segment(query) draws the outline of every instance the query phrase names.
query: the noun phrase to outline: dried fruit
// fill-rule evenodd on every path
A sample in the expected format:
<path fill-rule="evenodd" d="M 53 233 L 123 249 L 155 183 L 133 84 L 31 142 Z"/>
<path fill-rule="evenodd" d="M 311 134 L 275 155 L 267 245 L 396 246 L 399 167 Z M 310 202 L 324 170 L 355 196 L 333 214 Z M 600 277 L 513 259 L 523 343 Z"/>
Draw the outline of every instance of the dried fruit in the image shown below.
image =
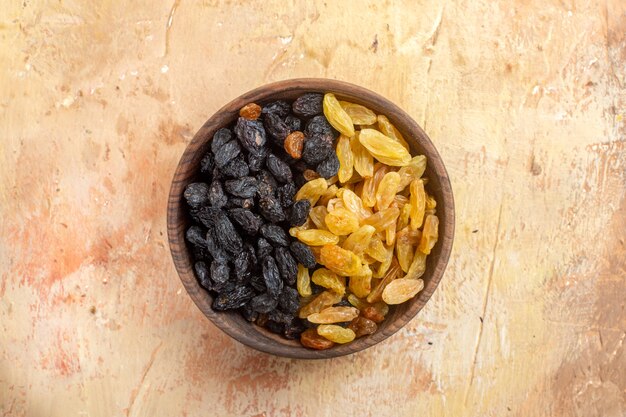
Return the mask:
<path fill-rule="evenodd" d="M 282 247 L 278 247 L 275 251 L 275 259 L 279 269 L 281 275 L 284 282 L 289 285 L 293 285 L 296 281 L 297 273 L 297 264 L 295 260 L 287 248 Z"/>
<path fill-rule="evenodd" d="M 325 222 L 325 218 L 328 213 L 327 208 L 322 205 L 317 206 L 312 208 L 309 213 L 309 217 L 318 229 L 325 230 L 329 230 Z"/>
<path fill-rule="evenodd" d="M 296 237 L 302 242 L 310 246 L 321 246 L 331 244 L 337 244 L 339 241 L 339 237 L 328 231 L 316 229 L 309 229 L 307 230 L 302 230 L 298 231 Z"/>
<path fill-rule="evenodd" d="M 257 154 L 253 153 L 249 153 L 247 157 L 248 165 L 250 172 L 255 173 L 261 170 L 264 164 L 267 153 L 267 148 L 260 148 Z"/>
<path fill-rule="evenodd" d="M 338 140 L 336 149 L 336 153 L 339 163 L 339 169 L 337 174 L 339 181 L 343 183 L 348 181 L 352 176 L 353 172 L 354 158 L 351 148 L 350 143 L 350 139 L 342 134 Z"/>
<path fill-rule="evenodd" d="M 221 293 L 213 300 L 212 308 L 219 311 L 221 310 L 236 309 L 241 307 L 249 301 L 255 294 L 253 289 L 247 286 L 239 286 L 230 291 Z"/>
<path fill-rule="evenodd" d="M 361 132 L 355 132 L 355 136 L 350 138 L 350 145 L 353 156 L 353 161 L 354 169 L 361 177 L 366 178 L 372 178 L 374 171 L 374 164 L 372 155 L 369 152 L 360 142 L 358 137 Z"/>
<path fill-rule="evenodd" d="M 218 168 L 222 168 L 240 154 L 241 150 L 239 143 L 235 140 L 231 140 L 222 146 L 215 152 L 214 157 L 215 164 Z"/>
<path fill-rule="evenodd" d="M 249 169 L 248 165 L 245 161 L 244 157 L 240 154 L 223 167 L 221 171 L 224 177 L 235 178 L 243 177 L 249 175 Z"/>
<path fill-rule="evenodd" d="M 236 208 L 228 211 L 230 218 L 237 224 L 242 227 L 245 232 L 251 235 L 255 235 L 262 223 L 262 219 L 257 215 L 251 212 L 250 210 L 242 208 Z"/>
<path fill-rule="evenodd" d="M 290 226 L 299 226 L 303 225 L 306 221 L 308 216 L 311 209 L 311 204 L 309 200 L 303 199 L 295 202 L 292 207 L 290 213 Z"/>
<path fill-rule="evenodd" d="M 204 183 L 191 183 L 186 186 L 183 194 L 186 201 L 189 206 L 193 208 L 197 208 L 209 204 L 210 200 L 210 190 L 208 185 Z"/>
<path fill-rule="evenodd" d="M 273 297 L 277 298 L 281 292 L 283 288 L 283 283 L 281 279 L 279 270 L 277 265 L 274 259 L 270 256 L 266 256 L 262 262 L 262 271 L 263 277 L 268 293 Z"/>
<path fill-rule="evenodd" d="M 240 117 L 238 120 L 234 130 L 242 146 L 252 154 L 261 155 L 266 151 L 263 150 L 266 142 L 266 135 L 265 130 L 261 122 L 257 120 L 250 120 Z M 216 156 L 216 165 L 217 163 L 217 154 Z M 249 164 L 252 165 L 249 160 Z"/>
<path fill-rule="evenodd" d="M 399 278 L 389 283 L 383 291 L 382 296 L 383 301 L 390 305 L 400 304 L 407 301 L 415 296 L 418 292 L 422 290 L 424 286 L 423 280 L 419 279 L 411 279 Z"/>
<path fill-rule="evenodd" d="M 373 258 L 379 262 L 384 262 L 387 258 L 387 250 L 380 238 L 373 237 L 369 242 L 367 247 L 365 253 Z"/>
<path fill-rule="evenodd" d="M 381 261 L 377 269 L 373 273 L 373 277 L 377 278 L 381 278 L 385 276 L 391 265 L 393 260 L 395 259 L 393 256 L 393 252 L 394 246 L 385 247 L 386 253 L 385 260 Z"/>
<path fill-rule="evenodd" d="M 305 135 L 302 154 L 302 159 L 308 164 L 313 166 L 318 164 L 324 160 L 333 153 L 332 136 L 324 136 L 320 135 L 308 136 Z"/>
<path fill-rule="evenodd" d="M 227 192 L 232 195 L 237 197 L 246 198 L 250 198 L 255 196 L 257 192 L 257 180 L 253 177 L 244 177 L 225 181 L 224 185 Z"/>
<path fill-rule="evenodd" d="M 393 171 L 387 173 L 380 182 L 376 191 L 376 206 L 378 210 L 383 210 L 388 208 L 394 199 L 398 186 L 400 182 L 400 177 L 398 173 Z"/>
<path fill-rule="evenodd" d="M 375 124 L 377 120 L 376 114 L 372 111 L 364 106 L 357 104 L 344 101 L 339 101 L 339 103 L 343 109 L 348 115 L 352 119 L 353 124 L 358 125 L 370 125 Z"/>
<path fill-rule="evenodd" d="M 350 329 L 355 333 L 355 337 L 357 338 L 375 333 L 378 327 L 375 322 L 364 317 L 357 317 L 352 320 L 348 326 L 348 329 Z"/>
<path fill-rule="evenodd" d="M 263 293 L 253 298 L 250 302 L 250 306 L 253 311 L 260 313 L 266 314 L 275 309 L 278 304 L 278 299 L 268 293 Z"/>
<path fill-rule="evenodd" d="M 261 107 L 255 103 L 248 103 L 240 109 L 239 114 L 240 116 L 249 120 L 254 120 L 258 119 L 261 113 Z"/>
<path fill-rule="evenodd" d="M 304 244 L 297 241 L 295 241 L 290 243 L 290 249 L 296 260 L 306 268 L 314 268 L 316 265 L 316 261 L 314 256 L 310 248 Z"/>
<path fill-rule="evenodd" d="M 359 227 L 359 221 L 356 215 L 352 212 L 344 208 L 340 208 L 328 213 L 325 218 L 325 223 L 329 230 L 329 231 L 338 236 L 347 235 L 356 231 Z"/>
<path fill-rule="evenodd" d="M 215 166 L 214 160 L 214 156 L 211 152 L 207 152 L 201 161 L 200 168 L 200 172 L 204 174 L 208 174 L 210 175 L 213 170 Z"/>
<path fill-rule="evenodd" d="M 320 174 L 315 171 L 311 169 L 306 169 L 302 174 L 303 178 L 307 181 L 311 181 L 315 179 L 317 179 L 321 177 Z"/>
<path fill-rule="evenodd" d="M 414 254 L 413 260 L 410 267 L 407 273 L 404 278 L 407 279 L 417 279 L 421 277 L 424 273 L 426 268 L 426 263 L 427 255 L 418 250 Z"/>
<path fill-rule="evenodd" d="M 296 186 L 292 183 L 287 183 L 277 188 L 276 193 L 278 199 L 281 206 L 285 208 L 292 206 L 294 202 L 294 198 L 297 191 Z"/>
<path fill-rule="evenodd" d="M 314 180 L 310 181 L 303 185 L 300 189 L 296 194 L 295 199 L 297 200 L 308 199 L 313 207 L 317 201 L 326 190 L 328 186 L 326 182 L 323 178 L 319 178 Z"/>
<path fill-rule="evenodd" d="M 438 239 L 438 227 L 439 223 L 437 215 L 428 215 L 424 223 L 424 226 L 420 243 L 418 247 L 419 251 L 425 254 L 430 254 L 431 249 L 433 248 Z"/>
<path fill-rule="evenodd" d="M 425 205 L 426 211 L 433 210 L 435 210 L 437 204 L 435 199 L 431 196 L 428 194 L 426 194 L 426 203 Z"/>
<path fill-rule="evenodd" d="M 326 288 L 335 292 L 342 295 L 345 293 L 345 277 L 340 277 L 331 271 L 325 268 L 315 270 L 311 278 L 312 282 L 322 287 Z"/>
<path fill-rule="evenodd" d="M 318 201 L 318 205 L 321 206 L 325 206 L 328 204 L 329 200 L 335 197 L 338 190 L 338 188 L 335 184 L 331 184 L 322 195 Z"/>
<path fill-rule="evenodd" d="M 322 247 L 320 254 L 320 263 L 332 271 L 340 275 L 347 276 L 358 275 L 362 270 L 362 263 L 360 258 L 352 252 L 344 249 L 334 244 L 327 244 Z"/>
<path fill-rule="evenodd" d="M 323 107 L 322 102 L 324 98 L 322 94 L 314 93 L 307 93 L 299 97 L 293 102 L 292 107 L 293 113 L 301 117 L 311 117 L 319 114 L 323 112 Z"/>
<path fill-rule="evenodd" d="M 377 115 L 378 126 L 379 130 L 385 135 L 401 144 L 408 152 L 409 146 L 400 133 L 391 123 L 387 117 L 383 115 Z"/>
<path fill-rule="evenodd" d="M 233 139 L 234 139 L 234 135 L 229 129 L 225 128 L 221 128 L 214 133 L 211 143 L 211 151 L 215 154 L 218 150 L 222 146 Z"/>
<path fill-rule="evenodd" d="M 394 245 L 396 237 L 396 224 L 392 223 L 385 230 L 385 241 L 387 245 L 392 246 Z"/>
<path fill-rule="evenodd" d="M 302 307 L 301 308 L 298 313 L 298 317 L 305 318 L 312 314 L 320 312 L 320 311 L 337 303 L 342 300 L 342 295 L 331 291 L 323 291 L 312 299 L 310 302 Z"/>
<path fill-rule="evenodd" d="M 396 254 L 399 264 L 401 268 L 405 273 L 408 272 L 414 256 L 414 249 L 410 241 L 409 230 L 410 228 L 406 227 L 397 233 L 396 246 Z"/>
<path fill-rule="evenodd" d="M 265 224 L 260 227 L 260 232 L 263 237 L 276 246 L 282 246 L 286 247 L 289 246 L 289 240 L 287 235 L 283 228 L 277 225 L 271 224 Z"/>
<path fill-rule="evenodd" d="M 278 200 L 276 198 L 267 196 L 269 197 L 264 197 L 259 200 L 259 208 L 261 213 L 264 218 L 273 223 L 277 223 L 285 220 L 286 216 L 282 207 Z"/>
<path fill-rule="evenodd" d="M 310 278 L 309 271 L 306 267 L 299 263 L 298 267 L 297 278 L 297 283 L 296 281 L 298 293 L 303 297 L 309 297 L 312 293 L 310 282 Z"/>
<path fill-rule="evenodd" d="M 289 114 L 291 107 L 286 101 L 282 100 L 279 100 L 269 103 L 263 107 L 262 112 L 264 114 L 275 114 L 281 117 L 285 117 Z"/>
<path fill-rule="evenodd" d="M 365 318 L 376 323 L 380 323 L 384 320 L 385 316 L 373 306 L 368 306 L 361 310 L 361 315 Z"/>
<path fill-rule="evenodd" d="M 347 239 L 343 242 L 342 247 L 347 250 L 351 251 L 357 255 L 363 254 L 368 247 L 370 240 L 376 231 L 374 227 L 369 225 L 363 225 L 355 231 L 349 235 Z"/>
<path fill-rule="evenodd" d="M 400 176 L 400 183 L 397 192 L 401 192 L 403 190 L 414 180 L 420 179 L 423 174 L 425 170 L 427 161 L 426 157 L 422 155 L 418 155 L 411 159 L 408 165 L 401 167 L 398 173 Z"/>
<path fill-rule="evenodd" d="M 410 224 L 410 213 L 412 210 L 412 205 L 408 203 L 401 208 L 399 217 L 397 222 L 396 229 L 396 230 L 400 230 L 404 228 Z"/>
<path fill-rule="evenodd" d="M 299 131 L 292 131 L 286 138 L 284 142 L 284 149 L 292 158 L 296 159 L 300 159 L 302 156 L 303 147 L 304 143 L 304 134 Z"/>
<path fill-rule="evenodd" d="M 266 159 L 266 165 L 268 169 L 277 181 L 284 183 L 290 183 L 293 179 L 290 167 L 286 163 L 275 156 L 274 154 L 270 153 Z"/>
<path fill-rule="evenodd" d="M 323 111 L 326 118 L 331 125 L 341 133 L 349 137 L 354 136 L 354 126 L 350 117 L 341 106 L 338 101 L 332 93 L 328 93 L 324 95 L 323 104 Z"/>
<path fill-rule="evenodd" d="M 363 220 L 371 216 L 372 214 L 371 210 L 365 208 L 363 202 L 359 196 L 351 190 L 346 187 L 338 190 L 337 196 L 342 199 L 345 208 L 349 210 L 358 216 L 359 220 Z"/>
<path fill-rule="evenodd" d="M 392 207 L 379 211 L 376 213 L 363 220 L 363 224 L 368 224 L 372 226 L 379 232 L 384 231 L 389 225 L 394 224 L 399 215 L 399 209 L 395 207 Z"/>
<path fill-rule="evenodd" d="M 424 190 L 424 186 L 423 181 L 418 179 L 419 180 L 413 180 L 410 185 L 410 202 L 411 206 L 410 219 L 410 224 L 413 229 L 416 229 L 422 226 L 425 211 L 426 195 Z"/>
<path fill-rule="evenodd" d="M 331 324 L 322 324 L 317 327 L 317 333 L 327 339 L 333 342 L 342 344 L 350 342 L 355 339 L 355 332 L 350 329 L 341 327 L 337 325 Z"/>
<path fill-rule="evenodd" d="M 396 279 L 400 271 L 400 266 L 394 257 L 389 268 L 386 272 L 381 281 L 375 286 L 367 297 L 367 300 L 370 304 L 380 300 L 383 292 L 387 285 L 391 282 Z"/>
<path fill-rule="evenodd" d="M 370 152 L 374 158 L 383 163 L 392 166 L 403 166 L 408 164 L 411 159 L 411 157 L 407 150 L 400 144 L 392 139 L 373 129 L 364 129 L 360 131 L 359 140 L 364 147 Z"/>
<path fill-rule="evenodd" d="M 324 350 L 333 347 L 335 343 L 317 334 L 316 329 L 308 329 L 301 333 L 300 340 L 301 344 L 306 347 L 317 350 Z"/>
<path fill-rule="evenodd" d="M 261 259 L 271 254 L 273 250 L 273 246 L 269 243 L 269 241 L 262 237 L 260 237 L 257 241 L 257 249 L 256 254 L 259 259 Z"/>
<path fill-rule="evenodd" d="M 338 173 L 340 167 L 340 163 L 336 153 L 332 151 L 327 158 L 317 165 L 316 172 L 322 177 L 326 179 L 330 178 L 334 176 Z"/>
<path fill-rule="evenodd" d="M 389 171 L 389 167 L 385 165 L 381 165 L 376 169 L 372 178 L 368 178 L 364 181 L 362 193 L 362 199 L 364 206 L 369 207 L 374 207 L 376 203 L 376 190 L 379 184 L 382 180 L 387 172 Z"/>
<path fill-rule="evenodd" d="M 321 311 L 321 312 L 312 314 L 307 317 L 307 320 L 312 323 L 321 324 L 329 324 L 350 321 L 357 317 L 360 311 L 353 307 L 330 307 Z"/>
<path fill-rule="evenodd" d="M 371 286 L 372 272 L 369 267 L 364 267 L 365 272 L 360 274 L 351 276 L 349 279 L 349 288 L 352 293 L 356 296 L 362 298 L 367 296 L 371 291 Z"/>

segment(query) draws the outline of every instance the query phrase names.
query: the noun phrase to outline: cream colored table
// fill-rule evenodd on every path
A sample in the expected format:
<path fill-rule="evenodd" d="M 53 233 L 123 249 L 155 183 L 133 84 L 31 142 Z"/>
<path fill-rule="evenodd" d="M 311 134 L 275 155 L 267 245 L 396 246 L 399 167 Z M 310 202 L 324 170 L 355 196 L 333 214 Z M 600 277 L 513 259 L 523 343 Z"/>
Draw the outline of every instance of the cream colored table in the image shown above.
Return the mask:
<path fill-rule="evenodd" d="M 626 6 L 625 1 L 388 1 L 381 2 L 337 1 L 67 1 L 1 0 L 0 29 L 0 416 L 586 416 L 620 417 L 626 414 Z M 325 362 L 302 362 L 268 356 L 235 343 L 206 320 L 185 293 L 173 268 L 165 235 L 166 196 L 176 162 L 197 128 L 222 104 L 247 90 L 270 81 L 303 76 L 336 78 L 365 86 L 395 101 L 424 126 L 443 156 L 451 176 L 457 205 L 457 233 L 452 258 L 442 284 L 422 313 L 394 337 L 360 354 Z"/>

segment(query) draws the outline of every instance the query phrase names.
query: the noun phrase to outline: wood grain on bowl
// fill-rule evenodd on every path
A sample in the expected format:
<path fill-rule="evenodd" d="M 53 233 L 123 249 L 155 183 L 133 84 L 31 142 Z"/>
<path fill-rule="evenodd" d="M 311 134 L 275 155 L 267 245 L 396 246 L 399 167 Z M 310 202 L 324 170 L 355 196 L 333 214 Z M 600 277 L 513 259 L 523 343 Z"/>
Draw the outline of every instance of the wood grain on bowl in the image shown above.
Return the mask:
<path fill-rule="evenodd" d="M 229 335 L 244 344 L 262 351 L 281 356 L 305 359 L 330 358 L 354 353 L 374 345 L 389 337 L 409 322 L 423 307 L 433 294 L 444 273 L 451 252 L 454 233 L 454 202 L 449 178 L 442 160 L 431 140 L 416 122 L 395 104 L 375 93 L 362 87 L 339 81 L 323 79 L 293 79 L 265 85 L 236 98 L 218 111 L 201 127 L 185 150 L 174 175 L 169 196 L 167 217 L 169 242 L 174 262 L 182 283 L 193 300 L 203 313 L 217 326 Z M 195 179 L 203 154 L 208 150 L 211 138 L 216 130 L 229 124 L 236 120 L 240 108 L 251 102 L 260 104 L 279 99 L 292 100 L 306 92 L 333 92 L 340 99 L 364 105 L 378 114 L 385 114 L 403 135 L 409 144 L 413 155 L 421 154 L 429 158 L 424 176 L 429 178 L 428 189 L 437 201 L 437 214 L 440 220 L 439 229 L 439 240 L 428 258 L 426 271 L 423 277 L 425 287 L 414 299 L 392 308 L 376 333 L 356 340 L 346 345 L 339 345 L 327 350 L 318 351 L 306 349 L 296 340 L 289 340 L 248 322 L 236 312 L 216 312 L 211 309 L 212 295 L 200 286 L 194 274 L 192 260 L 184 236 L 189 223 L 183 196 L 184 187 Z"/>

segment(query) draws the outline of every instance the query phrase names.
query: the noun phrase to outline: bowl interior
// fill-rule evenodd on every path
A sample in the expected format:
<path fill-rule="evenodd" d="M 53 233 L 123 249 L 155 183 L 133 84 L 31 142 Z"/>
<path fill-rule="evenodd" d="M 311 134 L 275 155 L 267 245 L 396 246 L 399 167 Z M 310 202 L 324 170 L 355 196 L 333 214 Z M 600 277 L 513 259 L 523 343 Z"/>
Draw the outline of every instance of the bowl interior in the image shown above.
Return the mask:
<path fill-rule="evenodd" d="M 454 203 L 449 179 L 441 158 L 427 135 L 405 112 L 386 99 L 364 88 L 338 81 L 322 79 L 294 79 L 266 85 L 251 91 L 230 102 L 210 118 L 198 131 L 186 149 L 178 165 L 170 191 L 168 206 L 168 235 L 172 254 L 177 271 L 188 293 L 203 313 L 225 332 L 242 343 L 262 351 L 282 356 L 298 358 L 324 358 L 340 356 L 360 351 L 389 337 L 414 317 L 430 298 L 442 276 L 449 257 L 454 231 Z M 378 114 L 385 114 L 403 135 L 410 146 L 412 155 L 422 154 L 429 158 L 425 175 L 429 180 L 427 189 L 437 202 L 437 214 L 440 220 L 439 239 L 428 258 L 426 271 L 423 277 L 426 286 L 415 298 L 403 304 L 391 308 L 388 315 L 375 334 L 358 339 L 349 344 L 336 346 L 328 350 L 318 351 L 306 349 L 296 340 L 287 340 L 247 321 L 236 312 L 214 312 L 211 308 L 212 296 L 200 286 L 194 275 L 191 255 L 184 238 L 184 234 L 190 223 L 183 197 L 184 186 L 196 179 L 202 157 L 209 148 L 212 136 L 217 129 L 229 125 L 236 120 L 240 108 L 251 101 L 261 105 L 279 99 L 292 100 L 306 92 L 332 92 L 340 99 L 364 105 Z"/>

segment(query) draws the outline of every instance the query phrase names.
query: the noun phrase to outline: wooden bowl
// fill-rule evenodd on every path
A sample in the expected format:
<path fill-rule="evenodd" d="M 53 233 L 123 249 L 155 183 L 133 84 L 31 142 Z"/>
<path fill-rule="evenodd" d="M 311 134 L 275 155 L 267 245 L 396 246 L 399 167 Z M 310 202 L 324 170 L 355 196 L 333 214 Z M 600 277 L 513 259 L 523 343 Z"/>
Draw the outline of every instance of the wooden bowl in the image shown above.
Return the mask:
<path fill-rule="evenodd" d="M 330 358 L 354 353 L 372 346 L 391 336 L 410 321 L 424 306 L 435 290 L 444 273 L 452 247 L 454 231 L 454 204 L 452 191 L 448 175 L 440 155 L 427 135 L 412 118 L 392 102 L 373 92 L 361 87 L 344 82 L 327 79 L 291 79 L 262 86 L 238 97 L 219 110 L 201 127 L 187 147 L 176 169 L 169 194 L 167 219 L 169 243 L 176 269 L 185 288 L 198 307 L 216 326 L 241 343 L 264 352 L 286 357 L 307 359 Z M 184 187 L 196 178 L 202 156 L 209 148 L 210 141 L 215 131 L 235 121 L 240 108 L 250 102 L 262 104 L 278 99 L 293 100 L 305 92 L 334 92 L 337 98 L 364 105 L 376 112 L 387 116 L 409 143 L 413 155 L 422 154 L 429 158 L 425 175 L 429 180 L 427 188 L 437 201 L 437 214 L 440 220 L 439 229 L 439 239 L 428 258 L 426 271 L 422 278 L 425 283 L 424 289 L 413 299 L 405 303 L 391 308 L 388 315 L 375 334 L 357 339 L 351 343 L 320 351 L 311 350 L 303 347 L 298 340 L 288 340 L 246 321 L 238 312 L 215 312 L 211 307 L 213 296 L 200 286 L 194 274 L 191 256 L 185 240 L 185 232 L 190 223 L 183 195 Z"/>

